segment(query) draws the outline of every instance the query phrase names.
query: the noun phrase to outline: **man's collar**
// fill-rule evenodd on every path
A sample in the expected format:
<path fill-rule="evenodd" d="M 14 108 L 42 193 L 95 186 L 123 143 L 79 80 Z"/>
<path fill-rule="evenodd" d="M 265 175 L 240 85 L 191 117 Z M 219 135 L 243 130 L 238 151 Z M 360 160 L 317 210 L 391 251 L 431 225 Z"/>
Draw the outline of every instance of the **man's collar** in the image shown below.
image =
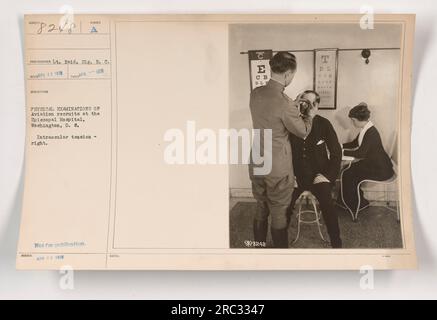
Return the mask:
<path fill-rule="evenodd" d="M 272 78 L 271 77 L 267 84 L 270 87 L 277 89 L 281 91 L 284 91 L 285 87 L 284 84 L 280 83 L 279 81 Z"/>

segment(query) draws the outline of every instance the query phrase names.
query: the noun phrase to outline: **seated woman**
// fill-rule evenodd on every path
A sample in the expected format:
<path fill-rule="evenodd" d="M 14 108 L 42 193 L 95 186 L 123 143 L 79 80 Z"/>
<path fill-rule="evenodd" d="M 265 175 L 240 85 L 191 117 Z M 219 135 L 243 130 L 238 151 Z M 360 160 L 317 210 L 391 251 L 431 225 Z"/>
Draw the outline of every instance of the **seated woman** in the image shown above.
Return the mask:
<path fill-rule="evenodd" d="M 343 144 L 343 155 L 354 157 L 359 160 L 351 165 L 351 167 L 343 172 L 342 179 L 342 190 L 339 191 L 343 199 L 339 199 L 338 203 L 342 203 L 353 212 L 356 212 L 358 205 L 358 198 L 357 187 L 360 182 L 367 179 L 381 181 L 389 179 L 394 175 L 393 166 L 390 158 L 384 150 L 379 132 L 370 120 L 370 112 L 366 103 L 361 103 L 350 110 L 349 115 L 354 126 L 361 129 L 360 133 L 353 141 Z M 361 200 L 359 211 L 370 205 L 368 201 L 363 196 L 363 192 L 360 187 L 359 191 Z"/>

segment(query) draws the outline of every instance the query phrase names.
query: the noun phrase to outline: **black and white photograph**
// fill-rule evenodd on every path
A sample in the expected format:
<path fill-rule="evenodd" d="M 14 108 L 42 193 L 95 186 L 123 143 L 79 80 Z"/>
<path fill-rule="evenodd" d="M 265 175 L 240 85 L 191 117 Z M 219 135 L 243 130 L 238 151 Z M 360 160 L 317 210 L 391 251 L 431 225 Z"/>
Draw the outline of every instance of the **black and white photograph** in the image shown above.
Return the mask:
<path fill-rule="evenodd" d="M 230 218 L 230 248 L 271 248 L 394 249 L 405 248 L 399 185 L 400 147 L 399 143 L 402 63 L 403 27 L 400 22 L 376 23 L 370 26 L 363 21 L 354 23 L 317 23 L 301 21 L 293 23 L 277 23 L 229 24 L 229 126 L 241 131 L 250 128 L 259 131 L 261 157 L 255 157 L 257 140 L 254 138 L 249 163 L 229 167 Z M 272 144 L 267 148 L 267 131 Z"/>

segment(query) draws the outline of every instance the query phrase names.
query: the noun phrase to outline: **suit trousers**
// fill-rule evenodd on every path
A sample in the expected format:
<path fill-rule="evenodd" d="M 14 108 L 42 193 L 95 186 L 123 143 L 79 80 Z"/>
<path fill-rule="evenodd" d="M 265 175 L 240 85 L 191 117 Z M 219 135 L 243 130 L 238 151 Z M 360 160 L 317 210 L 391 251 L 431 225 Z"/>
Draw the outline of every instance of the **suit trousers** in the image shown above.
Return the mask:
<path fill-rule="evenodd" d="M 340 231 L 338 221 L 338 216 L 333 203 L 332 194 L 332 184 L 325 182 L 310 185 L 305 188 L 298 188 L 294 189 L 291 204 L 293 208 L 295 203 L 303 191 L 307 190 L 312 192 L 317 199 L 319 203 L 323 218 L 324 222 L 325 222 L 332 246 L 335 247 L 341 247 L 341 242 Z"/>

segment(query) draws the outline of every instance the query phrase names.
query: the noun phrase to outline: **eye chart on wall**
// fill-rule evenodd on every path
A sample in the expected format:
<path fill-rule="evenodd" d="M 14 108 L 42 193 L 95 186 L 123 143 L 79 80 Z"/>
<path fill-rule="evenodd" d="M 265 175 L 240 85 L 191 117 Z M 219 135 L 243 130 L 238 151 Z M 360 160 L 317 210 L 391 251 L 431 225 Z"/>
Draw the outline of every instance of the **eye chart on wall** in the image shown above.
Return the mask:
<path fill-rule="evenodd" d="M 337 80 L 338 49 L 316 49 L 314 52 L 314 90 L 320 94 L 321 101 L 320 102 L 319 109 L 336 109 Z"/>
<path fill-rule="evenodd" d="M 248 51 L 249 58 L 251 78 L 251 88 L 252 90 L 258 87 L 263 86 L 267 83 L 270 78 L 270 68 L 269 61 L 272 56 L 272 50 L 258 50 L 254 51 Z"/>

